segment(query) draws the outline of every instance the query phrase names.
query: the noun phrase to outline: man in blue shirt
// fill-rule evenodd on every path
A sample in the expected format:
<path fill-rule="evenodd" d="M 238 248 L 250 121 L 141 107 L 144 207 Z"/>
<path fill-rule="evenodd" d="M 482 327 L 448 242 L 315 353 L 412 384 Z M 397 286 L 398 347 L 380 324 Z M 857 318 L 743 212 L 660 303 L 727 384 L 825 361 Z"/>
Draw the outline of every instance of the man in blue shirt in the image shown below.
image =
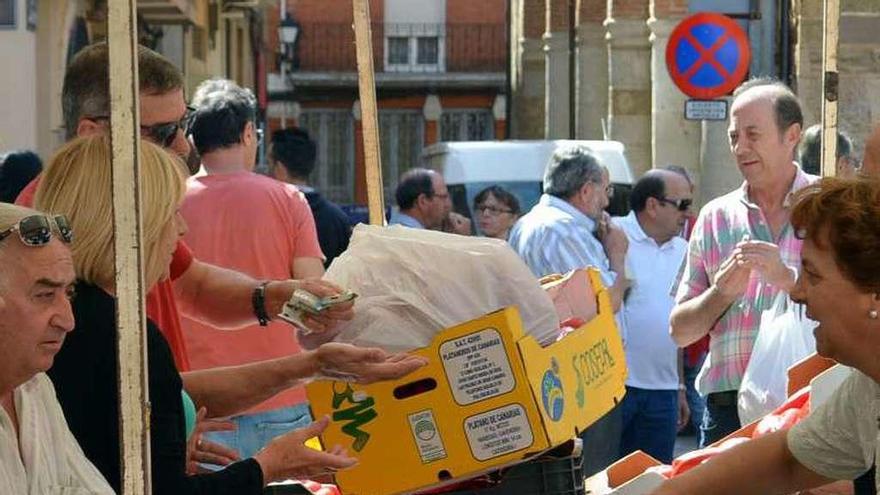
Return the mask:
<path fill-rule="evenodd" d="M 608 171 L 586 147 L 573 147 L 557 151 L 551 158 L 545 171 L 543 183 L 544 193 L 537 204 L 512 229 L 509 242 L 537 277 L 592 266 L 598 268 L 609 291 L 613 310 L 619 315 L 627 282 L 624 273 L 628 243 L 626 235 L 618 228 L 610 224 L 605 210 L 612 192 Z M 617 406 L 583 432 L 581 436 L 584 442 L 584 475 L 589 476 L 604 469 L 618 458 L 622 426 L 621 407 Z M 626 334 L 621 319 L 617 318 L 622 339 Z"/>
<path fill-rule="evenodd" d="M 403 174 L 396 190 L 396 199 L 399 210 L 394 213 L 389 221 L 390 225 L 397 224 L 413 228 L 438 230 L 451 210 L 451 200 L 443 177 L 435 171 L 421 168 L 414 168 Z"/>

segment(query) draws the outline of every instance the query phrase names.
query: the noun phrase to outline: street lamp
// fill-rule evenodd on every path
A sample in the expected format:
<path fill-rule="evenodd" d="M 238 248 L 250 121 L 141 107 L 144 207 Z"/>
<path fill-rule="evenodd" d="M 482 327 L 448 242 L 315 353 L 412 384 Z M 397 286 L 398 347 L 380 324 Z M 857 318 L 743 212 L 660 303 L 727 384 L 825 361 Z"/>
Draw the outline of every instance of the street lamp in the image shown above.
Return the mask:
<path fill-rule="evenodd" d="M 283 20 L 279 23 L 278 32 L 278 37 L 281 50 L 281 59 L 280 68 L 283 83 L 286 89 L 288 82 L 288 72 L 297 67 L 296 56 L 296 42 L 300 29 L 300 25 L 295 20 L 285 13 Z M 287 103 L 285 100 L 282 112 L 281 121 L 281 127 L 286 129 L 286 111 Z"/>

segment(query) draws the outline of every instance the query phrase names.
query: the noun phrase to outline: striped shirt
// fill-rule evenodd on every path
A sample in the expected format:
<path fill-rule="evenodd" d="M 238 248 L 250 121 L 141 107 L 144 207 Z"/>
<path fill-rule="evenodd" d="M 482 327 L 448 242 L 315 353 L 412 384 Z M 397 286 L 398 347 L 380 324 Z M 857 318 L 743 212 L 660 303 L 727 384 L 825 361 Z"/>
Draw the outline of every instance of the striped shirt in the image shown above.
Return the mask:
<path fill-rule="evenodd" d="M 743 183 L 741 187 L 706 204 L 699 215 L 690 240 L 687 257 L 676 299 L 678 304 L 696 297 L 709 288 L 723 261 L 729 257 L 737 244 L 747 236 L 752 240 L 771 242 L 779 246 L 782 262 L 787 266 L 799 271 L 802 242 L 796 238 L 791 224 L 787 222 L 775 240 L 763 213 L 748 197 L 747 183 Z M 781 289 L 765 281 L 757 271 L 752 271 L 744 294 L 732 303 L 710 330 L 710 352 L 697 379 L 697 389 L 704 395 L 716 392 L 738 390 L 756 339 L 762 312 L 770 308 L 775 297 Z M 798 167 L 784 206 L 788 209 L 791 194 L 819 178 L 805 173 Z"/>
<path fill-rule="evenodd" d="M 601 243 L 594 235 L 597 223 L 563 199 L 544 193 L 536 205 L 513 226 L 508 242 L 537 277 L 555 273 L 564 274 L 572 270 L 592 266 L 599 269 L 604 285 L 609 286 L 614 284 L 617 274 L 611 270 L 610 262 Z M 625 340 L 625 330 L 621 316 L 622 311 L 617 311 L 620 336 Z"/>

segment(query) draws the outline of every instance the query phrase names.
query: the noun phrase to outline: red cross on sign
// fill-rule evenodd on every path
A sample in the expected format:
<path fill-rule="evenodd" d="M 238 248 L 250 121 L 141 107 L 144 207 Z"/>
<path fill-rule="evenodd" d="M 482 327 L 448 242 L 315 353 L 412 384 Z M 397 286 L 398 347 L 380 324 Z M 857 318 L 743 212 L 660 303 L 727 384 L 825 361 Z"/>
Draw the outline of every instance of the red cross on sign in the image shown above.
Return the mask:
<path fill-rule="evenodd" d="M 673 31 L 667 44 L 666 55 L 667 68 L 674 83 L 687 95 L 693 98 L 709 99 L 727 95 L 744 80 L 748 72 L 750 57 L 748 37 L 736 21 L 726 16 L 715 13 L 698 13 L 683 20 Z"/>

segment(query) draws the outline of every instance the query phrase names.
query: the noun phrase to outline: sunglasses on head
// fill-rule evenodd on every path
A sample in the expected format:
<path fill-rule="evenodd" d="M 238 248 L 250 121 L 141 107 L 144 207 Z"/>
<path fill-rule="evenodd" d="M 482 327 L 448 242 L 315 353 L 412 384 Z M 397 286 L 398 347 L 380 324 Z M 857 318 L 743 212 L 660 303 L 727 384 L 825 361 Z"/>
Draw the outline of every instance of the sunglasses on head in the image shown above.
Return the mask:
<path fill-rule="evenodd" d="M 688 210 L 692 204 L 692 199 L 683 199 L 673 200 L 666 198 L 655 198 L 659 201 L 673 206 L 678 210 L 683 212 Z"/>
<path fill-rule="evenodd" d="M 0 241 L 4 240 L 14 232 L 18 232 L 19 237 L 24 244 L 28 246 L 42 246 L 49 243 L 52 237 L 52 232 L 51 223 L 54 221 L 56 227 L 60 238 L 63 242 L 68 244 L 72 242 L 73 234 L 66 217 L 62 215 L 52 217 L 44 215 L 32 215 L 22 219 L 16 224 L 9 228 L 0 232 Z"/>

